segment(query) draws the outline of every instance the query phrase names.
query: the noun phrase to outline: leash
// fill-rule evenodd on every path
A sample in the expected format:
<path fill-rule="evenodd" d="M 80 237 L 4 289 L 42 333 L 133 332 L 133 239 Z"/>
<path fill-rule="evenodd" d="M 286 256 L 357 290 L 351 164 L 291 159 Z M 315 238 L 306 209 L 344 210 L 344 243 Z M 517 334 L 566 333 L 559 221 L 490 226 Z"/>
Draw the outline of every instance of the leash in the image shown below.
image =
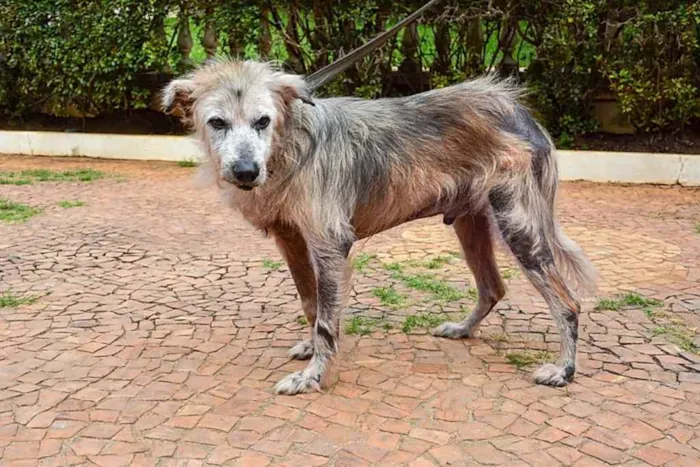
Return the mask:
<path fill-rule="evenodd" d="M 354 64 L 364 58 L 376 49 L 385 44 L 391 38 L 397 34 L 399 30 L 415 21 L 427 10 L 437 3 L 440 0 L 431 0 L 423 6 L 388 30 L 380 34 L 365 44 L 361 46 L 328 65 L 306 77 L 306 80 L 311 90 L 317 89 L 334 78 Z"/>

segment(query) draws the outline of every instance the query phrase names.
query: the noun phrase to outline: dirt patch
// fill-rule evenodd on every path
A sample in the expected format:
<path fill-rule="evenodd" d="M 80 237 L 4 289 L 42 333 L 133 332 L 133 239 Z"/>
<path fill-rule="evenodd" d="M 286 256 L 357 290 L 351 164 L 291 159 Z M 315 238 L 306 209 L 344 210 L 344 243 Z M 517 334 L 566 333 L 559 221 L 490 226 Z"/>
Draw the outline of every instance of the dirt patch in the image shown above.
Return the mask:
<path fill-rule="evenodd" d="M 693 126 L 674 132 L 651 134 L 620 135 L 604 133 L 595 133 L 576 137 L 571 149 L 617 151 L 692 154 L 700 154 L 700 122 L 696 122 Z"/>
<path fill-rule="evenodd" d="M 27 131 L 46 131 L 96 133 L 131 134 L 180 135 L 188 133 L 178 119 L 153 110 L 139 110 L 130 112 L 105 114 L 92 118 L 61 118 L 40 114 L 36 114 L 20 119 L 9 121 L 0 121 L 0 130 Z"/>

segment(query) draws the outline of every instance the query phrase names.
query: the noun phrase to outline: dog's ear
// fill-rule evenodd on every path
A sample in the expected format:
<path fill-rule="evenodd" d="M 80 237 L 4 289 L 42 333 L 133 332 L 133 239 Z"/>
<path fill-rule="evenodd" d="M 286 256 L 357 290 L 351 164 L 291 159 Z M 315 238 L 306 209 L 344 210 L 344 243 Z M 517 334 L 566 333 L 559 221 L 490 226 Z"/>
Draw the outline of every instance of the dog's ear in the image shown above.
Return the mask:
<path fill-rule="evenodd" d="M 285 105 L 289 105 L 293 100 L 298 99 L 307 104 L 311 105 L 315 105 L 312 98 L 310 89 L 307 82 L 301 76 L 284 73 L 279 73 L 274 82 L 274 89 L 280 96 Z"/>
<path fill-rule="evenodd" d="M 166 113 L 170 113 L 179 108 L 186 116 L 190 115 L 193 102 L 191 95 L 194 89 L 194 82 L 190 79 L 183 78 L 173 80 L 166 86 L 162 92 L 161 99 L 161 104 L 163 109 Z"/>

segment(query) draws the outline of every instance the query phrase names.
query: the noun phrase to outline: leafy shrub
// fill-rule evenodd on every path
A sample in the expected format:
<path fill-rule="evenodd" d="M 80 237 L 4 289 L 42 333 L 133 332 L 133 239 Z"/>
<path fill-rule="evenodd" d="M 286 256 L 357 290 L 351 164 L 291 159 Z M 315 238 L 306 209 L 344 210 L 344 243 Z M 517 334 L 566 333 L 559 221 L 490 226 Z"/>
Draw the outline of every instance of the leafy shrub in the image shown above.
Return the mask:
<path fill-rule="evenodd" d="M 700 117 L 700 66 L 698 59 L 700 48 L 697 26 L 700 19 L 700 4 L 694 3 L 675 7 L 666 11 L 651 12 L 645 4 L 640 6 L 640 14 L 629 20 L 622 31 L 622 41 L 618 42 L 603 67 L 612 89 L 618 96 L 622 112 L 637 129 L 644 131 L 660 130 L 670 127 L 682 127 L 690 123 L 691 119 Z"/>
<path fill-rule="evenodd" d="M 144 108 L 147 104 L 151 91 L 138 80 L 146 73 L 164 71 L 166 46 L 165 37 L 155 33 L 158 22 L 162 21 L 166 12 L 162 10 L 163 0 L 11 0 L 0 5 L 0 50 L 6 57 L 1 79 L 6 85 L 2 97 L 14 112 L 19 113 L 45 109 L 55 114 L 64 115 L 71 106 L 85 112 L 98 112 L 106 110 Z"/>
<path fill-rule="evenodd" d="M 354 95 L 371 99 L 389 93 L 391 79 L 408 68 L 430 74 L 430 87 L 439 88 L 485 72 L 511 73 L 523 67 L 527 72 L 518 74 L 530 87 L 530 105 L 551 132 L 564 144 L 576 135 L 597 129 L 593 108 L 600 91 L 611 91 L 619 97 L 621 111 L 637 129 L 646 132 L 684 127 L 700 116 L 700 3 L 674 0 L 532 0 L 444 0 L 414 27 L 406 30 L 318 91 L 319 95 Z M 37 110 L 58 115 L 104 112 L 144 108 L 168 76 L 183 72 L 188 66 L 179 47 L 178 34 L 186 23 L 192 31 L 191 59 L 196 63 L 207 58 L 201 39 L 207 23 L 215 27 L 218 52 L 243 58 L 282 61 L 286 69 L 303 74 L 313 72 L 375 36 L 423 4 L 424 0 L 393 2 L 386 0 L 315 1 L 169 0 L 8 0 L 0 3 L 0 111 L 20 116 Z"/>

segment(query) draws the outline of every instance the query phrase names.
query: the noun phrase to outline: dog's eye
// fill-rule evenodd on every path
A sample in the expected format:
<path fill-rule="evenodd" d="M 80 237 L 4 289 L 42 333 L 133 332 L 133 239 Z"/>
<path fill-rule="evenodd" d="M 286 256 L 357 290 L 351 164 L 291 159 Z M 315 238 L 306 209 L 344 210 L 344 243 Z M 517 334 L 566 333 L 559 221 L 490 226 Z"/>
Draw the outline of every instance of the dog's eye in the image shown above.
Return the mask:
<path fill-rule="evenodd" d="M 218 130 L 222 130 L 226 128 L 227 124 L 226 123 L 223 119 L 214 117 L 208 120 L 208 125 L 214 129 Z"/>
<path fill-rule="evenodd" d="M 253 125 L 256 130 L 263 130 L 269 126 L 270 122 L 270 118 L 268 116 L 264 116 L 260 118 Z"/>

